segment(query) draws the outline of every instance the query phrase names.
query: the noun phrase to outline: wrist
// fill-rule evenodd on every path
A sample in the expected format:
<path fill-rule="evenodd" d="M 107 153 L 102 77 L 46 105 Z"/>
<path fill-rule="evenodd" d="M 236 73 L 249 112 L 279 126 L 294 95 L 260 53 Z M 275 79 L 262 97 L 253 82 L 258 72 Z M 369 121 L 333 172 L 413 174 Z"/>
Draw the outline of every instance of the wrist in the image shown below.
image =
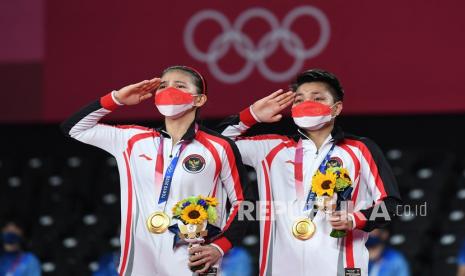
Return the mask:
<path fill-rule="evenodd" d="M 108 110 L 113 111 L 118 108 L 121 104 L 116 102 L 113 95 L 113 92 L 111 92 L 100 98 L 100 105 L 104 108 Z"/>
<path fill-rule="evenodd" d="M 252 106 L 250 106 L 241 111 L 239 115 L 240 119 L 241 122 L 248 127 L 250 127 L 257 123 L 261 122 L 260 121 L 253 111 L 252 108 Z"/>
<path fill-rule="evenodd" d="M 216 251 L 218 255 L 223 256 L 224 254 L 224 253 L 221 248 L 217 245 L 212 243 L 213 244 L 208 245 Z"/>
<path fill-rule="evenodd" d="M 210 245 L 214 247 L 219 251 L 222 256 L 226 253 L 232 248 L 232 244 L 231 243 L 227 238 L 223 236 L 212 242 Z"/>
<path fill-rule="evenodd" d="M 355 219 L 353 214 L 348 214 L 348 220 L 349 226 L 349 230 L 351 230 L 355 229 L 356 225 Z"/>
<path fill-rule="evenodd" d="M 113 92 L 112 90 L 111 96 L 112 94 L 112 98 L 117 105 L 124 105 L 118 97 L 118 91 L 114 90 Z"/>

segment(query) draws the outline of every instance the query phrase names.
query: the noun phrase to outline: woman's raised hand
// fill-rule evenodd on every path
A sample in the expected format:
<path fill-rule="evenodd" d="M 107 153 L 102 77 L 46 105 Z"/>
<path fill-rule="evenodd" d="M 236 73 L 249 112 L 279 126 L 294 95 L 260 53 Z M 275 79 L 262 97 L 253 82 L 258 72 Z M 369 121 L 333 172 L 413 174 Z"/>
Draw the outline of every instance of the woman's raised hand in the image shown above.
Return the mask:
<path fill-rule="evenodd" d="M 270 123 L 279 121 L 282 117 L 281 112 L 290 105 L 292 104 L 295 96 L 295 92 L 291 91 L 284 92 L 284 89 L 279 89 L 271 94 L 255 102 L 252 106 L 252 112 L 256 115 L 260 122 Z"/>
<path fill-rule="evenodd" d="M 139 103 L 152 97 L 154 92 L 161 82 L 161 78 L 154 78 L 150 80 L 145 80 L 138 83 L 126 86 L 115 92 L 114 96 L 119 103 L 126 105 L 135 105 Z"/>

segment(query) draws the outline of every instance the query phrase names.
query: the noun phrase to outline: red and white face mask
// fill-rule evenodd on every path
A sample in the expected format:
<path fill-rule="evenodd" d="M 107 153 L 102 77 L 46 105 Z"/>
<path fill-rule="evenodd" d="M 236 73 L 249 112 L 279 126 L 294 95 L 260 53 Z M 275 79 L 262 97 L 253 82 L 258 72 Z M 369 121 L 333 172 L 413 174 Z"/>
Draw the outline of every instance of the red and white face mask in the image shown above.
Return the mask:
<path fill-rule="evenodd" d="M 295 124 L 301 128 L 308 130 L 317 130 L 323 127 L 326 123 L 330 122 L 333 117 L 331 113 L 331 108 L 335 105 L 329 106 L 318 102 L 310 101 L 306 101 L 295 106 L 291 110 L 292 116 Z"/>
<path fill-rule="evenodd" d="M 158 93 L 156 93 L 154 101 L 157 108 L 161 114 L 167 117 L 174 117 L 182 114 L 190 109 L 194 106 L 194 96 L 197 96 L 180 90 L 173 87 L 169 87 L 164 90 Z"/>

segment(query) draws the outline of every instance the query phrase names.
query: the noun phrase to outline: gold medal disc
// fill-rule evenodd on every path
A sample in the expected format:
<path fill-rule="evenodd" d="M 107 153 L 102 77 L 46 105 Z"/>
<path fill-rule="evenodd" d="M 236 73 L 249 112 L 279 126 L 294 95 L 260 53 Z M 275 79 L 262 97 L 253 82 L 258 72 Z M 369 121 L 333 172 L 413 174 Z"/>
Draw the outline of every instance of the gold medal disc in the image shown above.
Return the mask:
<path fill-rule="evenodd" d="M 164 233 L 168 228 L 170 224 L 170 218 L 167 214 L 163 212 L 158 211 L 153 213 L 148 217 L 147 224 L 148 229 L 151 233 L 158 234 Z"/>
<path fill-rule="evenodd" d="M 311 238 L 314 234 L 316 230 L 315 224 L 308 218 L 298 218 L 294 223 L 292 228 L 292 232 L 295 237 L 300 240 L 307 240 Z"/>

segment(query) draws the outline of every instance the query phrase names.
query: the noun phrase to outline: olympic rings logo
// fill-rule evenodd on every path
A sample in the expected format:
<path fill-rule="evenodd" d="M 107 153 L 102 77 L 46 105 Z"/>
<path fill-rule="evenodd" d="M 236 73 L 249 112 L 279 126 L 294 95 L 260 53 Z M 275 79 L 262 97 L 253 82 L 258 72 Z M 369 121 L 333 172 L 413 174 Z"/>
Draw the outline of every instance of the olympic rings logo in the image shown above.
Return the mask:
<path fill-rule="evenodd" d="M 247 78 L 256 66 L 261 74 L 268 80 L 276 82 L 286 81 L 292 78 L 302 70 L 305 60 L 312 58 L 321 53 L 329 42 L 330 34 L 330 24 L 325 14 L 318 8 L 311 6 L 301 6 L 290 11 L 280 23 L 273 13 L 266 9 L 258 7 L 249 9 L 241 13 L 232 25 L 225 15 L 215 10 L 203 10 L 191 17 L 186 26 L 184 33 L 184 43 L 187 50 L 192 57 L 199 61 L 207 63 L 210 72 L 219 80 L 226 83 L 237 83 Z M 320 35 L 317 41 L 309 48 L 305 48 L 304 42 L 301 37 L 290 29 L 291 25 L 302 16 L 309 16 L 316 20 L 320 29 Z M 194 37 L 197 26 L 205 20 L 215 21 L 222 28 L 222 33 L 213 39 L 206 52 L 200 51 L 194 41 Z M 281 43 L 286 53 L 294 58 L 293 64 L 285 71 L 277 72 L 269 68 L 266 63 L 266 59 L 272 55 Z M 256 45 L 248 35 L 242 32 L 244 25 L 250 20 L 255 18 L 263 20 L 269 25 L 271 30 L 263 36 Z M 243 67 L 235 73 L 226 73 L 218 66 L 218 61 L 224 57 L 232 47 L 246 61 Z"/>

